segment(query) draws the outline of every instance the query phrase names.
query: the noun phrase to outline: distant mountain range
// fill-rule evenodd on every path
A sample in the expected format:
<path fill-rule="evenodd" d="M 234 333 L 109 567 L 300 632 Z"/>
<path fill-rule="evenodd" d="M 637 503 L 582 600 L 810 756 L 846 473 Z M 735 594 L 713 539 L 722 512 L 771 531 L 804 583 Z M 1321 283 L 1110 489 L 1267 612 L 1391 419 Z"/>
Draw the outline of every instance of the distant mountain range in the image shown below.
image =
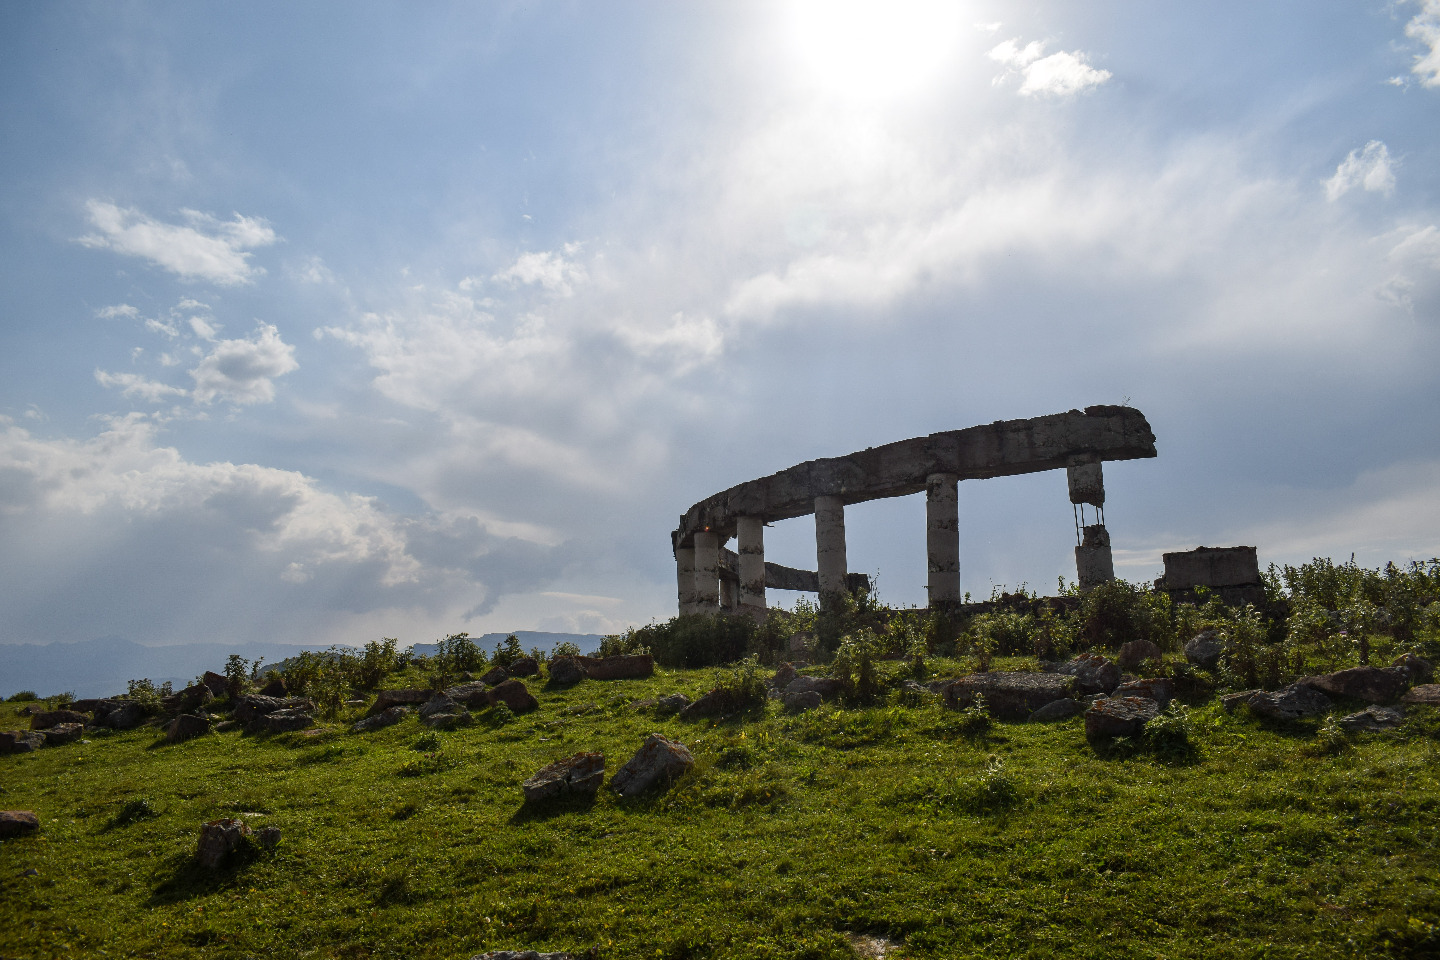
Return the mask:
<path fill-rule="evenodd" d="M 120 637 L 47 644 L 0 644 L 0 698 L 26 689 L 45 696 L 67 691 L 78 697 L 101 697 L 126 692 L 128 680 L 148 678 L 158 685 L 168 681 L 178 690 L 207 670 L 221 671 L 232 652 L 252 662 L 259 657 L 272 664 L 295 656 L 303 650 L 324 650 L 328 645 L 290 644 L 255 641 L 235 644 L 199 643 L 149 647 Z M 573 642 L 584 652 L 596 651 L 602 635 L 523 631 L 513 631 L 525 649 L 539 648 L 548 651 L 561 642 Z M 504 640 L 507 633 L 489 633 L 472 639 L 487 653 Z M 436 644 L 414 644 L 415 653 L 434 654 Z"/>

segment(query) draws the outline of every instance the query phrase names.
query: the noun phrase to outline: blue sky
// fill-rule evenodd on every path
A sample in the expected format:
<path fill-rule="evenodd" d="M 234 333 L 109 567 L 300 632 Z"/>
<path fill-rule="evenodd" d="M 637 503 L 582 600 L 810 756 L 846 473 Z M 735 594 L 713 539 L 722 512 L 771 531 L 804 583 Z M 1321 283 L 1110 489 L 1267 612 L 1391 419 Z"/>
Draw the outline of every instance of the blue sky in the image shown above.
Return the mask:
<path fill-rule="evenodd" d="M 8 4 L 0 15 L 0 397 L 0 640 L 361 642 L 386 634 L 421 643 L 457 629 L 610 631 L 674 612 L 674 574 L 667 533 L 692 501 L 794 463 L 939 430 L 1127 400 L 1150 416 L 1161 456 L 1107 468 L 1108 519 L 1121 576 L 1153 579 L 1163 550 L 1248 542 L 1267 563 L 1352 554 L 1369 564 L 1440 554 L 1440 2 L 1306 2 L 1264 4 L 1003 3 Z M 1073 527 L 1061 475 L 962 484 L 962 579 L 966 591 L 1073 576 Z M 892 603 L 924 603 L 923 502 L 910 497 L 851 508 L 849 558 Z M 799 519 L 767 530 L 770 558 L 813 568 L 813 529 Z"/>

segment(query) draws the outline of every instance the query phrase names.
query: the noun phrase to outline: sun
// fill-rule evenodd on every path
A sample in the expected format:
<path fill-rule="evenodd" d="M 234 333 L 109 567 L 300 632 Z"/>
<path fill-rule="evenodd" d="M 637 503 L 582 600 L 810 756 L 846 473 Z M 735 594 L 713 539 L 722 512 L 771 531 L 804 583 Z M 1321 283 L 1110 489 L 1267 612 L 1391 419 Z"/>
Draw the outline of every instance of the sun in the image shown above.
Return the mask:
<path fill-rule="evenodd" d="M 795 0 L 786 10 L 785 26 L 788 42 L 803 80 L 832 95 L 856 101 L 883 101 L 920 92 L 939 79 L 954 55 L 964 20 L 964 9 L 959 3 L 934 0 Z"/>

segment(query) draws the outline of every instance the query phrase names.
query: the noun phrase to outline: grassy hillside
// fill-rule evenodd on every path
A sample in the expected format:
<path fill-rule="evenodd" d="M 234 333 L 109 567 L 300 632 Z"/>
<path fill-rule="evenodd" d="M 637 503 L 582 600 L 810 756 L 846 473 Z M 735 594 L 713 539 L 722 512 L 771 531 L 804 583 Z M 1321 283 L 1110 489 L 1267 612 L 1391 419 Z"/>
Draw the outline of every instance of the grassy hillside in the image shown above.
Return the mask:
<path fill-rule="evenodd" d="M 852 957 L 849 934 L 878 934 L 899 945 L 892 957 L 1432 957 L 1440 949 L 1437 839 L 1440 835 L 1439 719 L 1417 708 L 1399 731 L 1343 742 L 1316 736 L 1317 723 L 1278 727 L 1224 711 L 1197 692 L 1188 719 L 1193 752 L 1097 751 L 1085 742 L 1081 720 L 982 726 L 931 701 L 902 705 L 896 692 L 877 706 L 782 715 L 777 704 L 721 721 L 685 722 L 630 705 L 674 690 L 698 697 L 728 671 L 708 668 L 555 689 L 530 681 L 541 708 L 504 725 L 486 712 L 468 727 L 432 735 L 413 718 L 372 735 L 346 732 L 362 708 L 347 708 L 317 731 L 264 737 L 225 733 L 165 746 L 154 728 L 88 736 L 90 741 L 0 759 L 0 808 L 37 810 L 44 824 L 39 834 L 0 843 L 0 954 L 6 957 L 463 958 L 493 948 L 597 949 L 600 957 Z M 631 802 L 603 790 L 594 803 L 523 807 L 519 783 L 546 762 L 580 750 L 603 750 L 611 774 L 653 730 L 687 743 L 700 761 L 681 782 Z M 192 865 L 199 823 L 226 815 L 283 831 L 274 853 L 251 852 L 212 875 Z M 0 729 L 26 726 L 16 704 L 1 704 Z M 958 675 L 970 664 L 932 657 L 933 672 Z M 384 685 L 422 681 L 414 667 Z"/>

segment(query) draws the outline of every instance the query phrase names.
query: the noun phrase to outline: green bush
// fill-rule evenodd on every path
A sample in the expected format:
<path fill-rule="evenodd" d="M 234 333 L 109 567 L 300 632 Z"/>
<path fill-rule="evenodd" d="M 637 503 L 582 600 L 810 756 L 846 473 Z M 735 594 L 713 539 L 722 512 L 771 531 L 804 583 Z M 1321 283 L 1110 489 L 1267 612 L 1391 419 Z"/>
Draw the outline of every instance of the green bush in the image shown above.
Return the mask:
<path fill-rule="evenodd" d="M 166 682 L 158 687 L 148 678 L 128 681 L 128 690 L 125 698 L 139 705 L 146 714 L 152 715 L 159 714 L 163 709 L 162 699 L 172 694 L 170 682 Z"/>
<path fill-rule="evenodd" d="M 487 658 L 466 631 L 445 637 L 437 643 L 437 651 L 432 660 L 432 664 L 437 671 L 448 674 L 479 670 L 486 666 Z M 504 651 L 498 644 L 492 660 L 499 665 L 507 666 L 522 654 L 518 640 L 513 634 L 506 638 Z"/>
<path fill-rule="evenodd" d="M 368 691 L 376 689 L 388 674 L 400 668 L 400 658 L 397 652 L 398 638 L 383 638 L 380 642 L 373 641 L 367 642 L 360 656 L 356 680 L 356 685 L 362 690 Z"/>
<path fill-rule="evenodd" d="M 32 702 L 39 699 L 38 695 L 33 691 L 25 690 L 13 694 L 7 698 L 7 702 Z"/>
<path fill-rule="evenodd" d="M 525 652 L 517 636 L 510 633 L 502 643 L 497 644 L 490 658 L 490 663 L 502 667 L 507 668 L 515 661 L 525 656 Z M 484 659 L 482 654 L 480 661 L 475 667 L 467 667 L 459 669 L 474 669 L 484 665 Z M 468 634 L 460 634 L 459 637 L 468 637 Z"/>
<path fill-rule="evenodd" d="M 717 711 L 722 714 L 732 714 L 763 707 L 768 695 L 767 687 L 760 675 L 758 661 L 747 659 L 713 688 L 710 695 L 717 701 Z"/>

